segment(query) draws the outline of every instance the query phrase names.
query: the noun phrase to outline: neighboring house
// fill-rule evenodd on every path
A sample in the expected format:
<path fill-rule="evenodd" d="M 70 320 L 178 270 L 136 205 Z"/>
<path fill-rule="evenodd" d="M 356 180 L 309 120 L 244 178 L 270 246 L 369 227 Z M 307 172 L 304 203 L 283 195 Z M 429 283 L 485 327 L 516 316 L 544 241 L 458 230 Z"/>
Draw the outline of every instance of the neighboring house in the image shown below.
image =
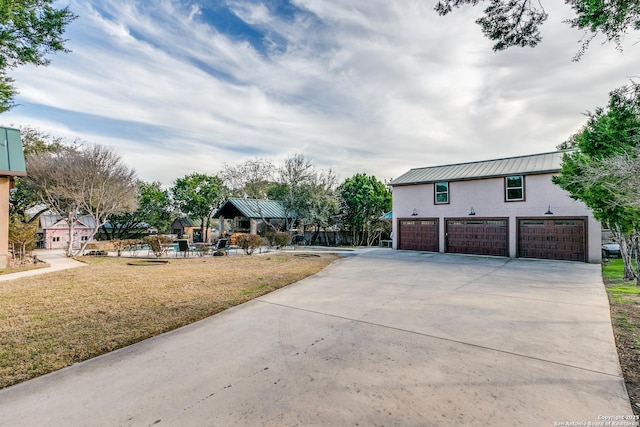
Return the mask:
<path fill-rule="evenodd" d="M 213 218 L 219 219 L 220 228 L 220 232 L 248 232 L 251 234 L 257 234 L 258 228 L 265 222 L 279 221 L 283 222 L 287 218 L 292 218 L 287 213 L 283 205 L 279 201 L 256 199 L 229 198 L 218 211 L 214 214 Z M 231 222 L 224 219 L 231 219 Z"/>
<path fill-rule="evenodd" d="M 564 151 L 533 155 L 457 164 L 412 169 L 390 183 L 393 189 L 393 248 L 410 250 L 565 260 L 599 263 L 601 259 L 601 225 L 582 202 L 571 199 L 568 193 L 552 183 L 551 178 L 560 171 Z"/>
<path fill-rule="evenodd" d="M 192 219 L 188 217 L 179 217 L 171 224 L 171 234 L 175 235 L 180 239 L 185 238 L 194 243 L 199 243 L 203 242 L 203 238 L 201 225 L 202 223 L 200 219 Z M 211 227 L 207 234 L 209 242 L 212 240 L 213 229 Z"/>
<path fill-rule="evenodd" d="M 42 214 L 39 218 L 39 233 L 41 236 L 37 245 L 42 248 L 49 249 L 67 249 L 69 241 L 68 223 L 66 219 L 54 214 Z M 74 224 L 73 235 L 73 248 L 79 249 L 84 242 L 90 239 L 94 231 L 94 221 L 92 217 L 84 215 L 78 218 Z"/>

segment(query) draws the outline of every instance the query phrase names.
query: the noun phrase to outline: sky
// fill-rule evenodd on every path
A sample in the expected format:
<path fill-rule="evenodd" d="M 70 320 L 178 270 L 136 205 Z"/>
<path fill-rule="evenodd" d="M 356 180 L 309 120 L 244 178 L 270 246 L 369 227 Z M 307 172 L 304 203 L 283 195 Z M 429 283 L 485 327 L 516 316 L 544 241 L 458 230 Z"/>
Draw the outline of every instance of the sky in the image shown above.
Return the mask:
<path fill-rule="evenodd" d="M 288 155 L 303 154 L 318 167 L 335 171 L 340 181 L 357 173 L 372 174 L 383 181 L 395 178 L 412 168 L 533 154 L 552 151 L 586 122 L 584 113 L 606 104 L 609 92 L 640 75 L 639 32 L 628 35 L 622 52 L 596 38 L 580 62 L 572 62 L 583 34 L 562 22 L 574 15 L 560 0 L 543 1 L 550 18 L 542 27 L 543 42 L 536 48 L 512 48 L 497 54 L 474 21 L 482 14 L 482 7 L 460 9 L 442 18 L 433 9 L 436 0 L 153 0 L 73 0 L 56 5 L 67 5 L 78 17 L 64 33 L 71 52 L 52 55 L 49 67 L 24 66 L 11 72 L 19 92 L 16 108 L 0 115 L 0 126 L 31 126 L 60 137 L 104 145 L 115 149 L 143 181 L 159 181 L 169 187 L 175 179 L 194 172 L 216 174 L 224 167 L 259 157 L 280 164 Z"/>

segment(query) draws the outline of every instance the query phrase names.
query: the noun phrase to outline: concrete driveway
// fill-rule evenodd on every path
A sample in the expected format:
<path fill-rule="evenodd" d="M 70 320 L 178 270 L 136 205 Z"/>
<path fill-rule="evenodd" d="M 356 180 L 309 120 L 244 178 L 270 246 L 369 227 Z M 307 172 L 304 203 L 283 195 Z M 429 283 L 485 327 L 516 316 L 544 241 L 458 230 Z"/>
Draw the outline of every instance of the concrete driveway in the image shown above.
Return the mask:
<path fill-rule="evenodd" d="M 319 274 L 291 286 L 192 325 L 19 385 L 0 391 L 0 425 L 81 426 L 234 426 L 306 426 L 310 425 L 361 426 L 519 425 L 552 426 L 568 422 L 606 422 L 602 417 L 632 414 L 622 379 L 613 338 L 607 298 L 600 277 L 599 266 L 580 263 L 509 259 L 408 252 L 374 249 L 338 261 Z"/>

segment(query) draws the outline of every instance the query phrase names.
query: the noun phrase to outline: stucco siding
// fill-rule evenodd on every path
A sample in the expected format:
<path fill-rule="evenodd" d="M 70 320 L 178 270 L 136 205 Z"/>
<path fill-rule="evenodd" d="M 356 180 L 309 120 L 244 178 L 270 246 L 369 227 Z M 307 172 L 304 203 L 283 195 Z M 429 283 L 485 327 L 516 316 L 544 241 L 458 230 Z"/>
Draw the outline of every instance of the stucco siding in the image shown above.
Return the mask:
<path fill-rule="evenodd" d="M 393 187 L 393 248 L 398 249 L 398 218 L 440 218 L 440 252 L 445 252 L 445 218 L 474 218 L 470 214 L 472 207 L 476 218 L 509 217 L 509 256 L 517 257 L 517 218 L 530 217 L 546 217 L 550 218 L 567 217 L 583 217 L 587 219 L 587 257 L 589 262 L 601 262 L 601 224 L 593 218 L 592 212 L 581 202 L 571 199 L 565 191 L 551 182 L 552 173 L 525 176 L 524 186 L 525 190 L 524 201 L 505 201 L 504 177 L 449 182 L 449 203 L 438 205 L 434 204 L 434 184 L 398 185 Z M 549 209 L 554 215 L 544 215 Z"/>
<path fill-rule="evenodd" d="M 44 244 L 46 249 L 65 249 L 68 247 L 69 237 L 68 228 L 54 228 L 52 229 L 43 230 L 43 236 Z M 93 229 L 81 228 L 74 228 L 74 237 L 73 248 L 80 248 L 83 242 L 83 237 L 90 238 L 93 233 Z"/>

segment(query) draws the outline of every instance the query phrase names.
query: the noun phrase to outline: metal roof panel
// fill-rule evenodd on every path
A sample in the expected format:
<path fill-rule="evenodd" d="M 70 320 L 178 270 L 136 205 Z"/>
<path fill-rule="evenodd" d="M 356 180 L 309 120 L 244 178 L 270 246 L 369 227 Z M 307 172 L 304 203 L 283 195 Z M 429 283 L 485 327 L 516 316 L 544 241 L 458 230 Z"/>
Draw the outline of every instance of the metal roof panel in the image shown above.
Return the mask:
<path fill-rule="evenodd" d="M 390 186 L 427 183 L 439 181 L 450 181 L 476 179 L 517 174 L 530 174 L 556 172 L 561 169 L 562 159 L 566 151 L 553 152 L 499 159 L 420 168 L 412 169 L 391 182 Z"/>
<path fill-rule="evenodd" d="M 227 210 L 229 204 L 233 205 L 245 218 L 282 218 L 291 217 L 291 215 L 287 215 L 283 206 L 280 201 L 257 199 L 229 198 L 222 207 L 218 210 L 214 216 L 214 218 L 218 218 L 221 214 L 223 210 Z"/>

